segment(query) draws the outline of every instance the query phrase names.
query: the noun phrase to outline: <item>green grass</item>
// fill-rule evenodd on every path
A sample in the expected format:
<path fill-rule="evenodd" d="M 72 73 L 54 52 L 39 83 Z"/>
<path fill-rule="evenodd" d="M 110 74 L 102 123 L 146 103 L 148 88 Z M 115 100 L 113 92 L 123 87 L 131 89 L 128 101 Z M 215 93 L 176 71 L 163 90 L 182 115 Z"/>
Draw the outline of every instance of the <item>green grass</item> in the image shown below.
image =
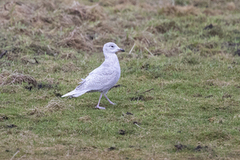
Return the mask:
<path fill-rule="evenodd" d="M 126 5 L 121 9 L 111 5 L 110 3 L 100 6 L 108 17 L 104 19 L 94 20 L 84 20 L 80 26 L 63 26 L 62 29 L 58 28 L 59 22 L 56 18 L 52 24 L 40 25 L 34 28 L 31 24 L 21 23 L 17 18 L 2 25 L 1 32 L 1 42 L 2 51 L 7 50 L 9 51 L 0 61 L 0 159 L 11 159 L 16 152 L 14 159 L 173 159 L 239 159 L 240 139 L 239 133 L 240 117 L 240 82 L 239 56 L 233 54 L 239 49 L 240 41 L 238 3 L 235 11 L 230 11 L 225 8 L 224 13 L 213 16 L 205 16 L 202 6 L 198 8 L 201 12 L 197 16 L 185 13 L 169 15 L 159 8 L 145 8 L 138 5 Z M 88 93 L 76 98 L 68 99 L 59 97 L 75 88 L 80 81 L 103 62 L 104 58 L 101 48 L 106 41 L 113 41 L 128 52 L 118 54 L 121 67 L 120 87 L 114 88 L 108 92 L 108 97 L 118 105 L 113 106 L 103 97 L 100 105 L 106 107 L 106 110 L 95 110 L 100 93 Z M 79 27 L 78 36 L 93 36 L 93 40 L 78 41 L 84 45 L 93 45 L 92 50 L 86 47 L 80 48 L 76 45 L 67 45 L 59 42 L 66 39 L 75 27 Z M 18 83 L 12 83 L 11 75 L 30 75 L 37 81 L 37 85 L 25 81 Z M 49 16 L 56 16 L 64 11 L 59 9 L 59 12 L 48 11 Z M 190 1 L 176 1 L 176 4 L 183 5 L 194 3 Z M 213 24 L 214 28 L 203 30 L 209 24 Z M 96 2 L 84 2 L 84 4 L 92 5 Z M 213 11 L 217 3 L 211 2 Z M 109 28 L 114 27 L 112 32 L 104 31 Z M 128 53 L 135 44 L 131 54 Z M 217 4 L 224 8 L 224 4 Z M 126 114 L 128 111 L 134 115 Z M 153 57 L 147 50 L 154 54 Z M 95 27 L 97 31 L 91 31 Z"/>

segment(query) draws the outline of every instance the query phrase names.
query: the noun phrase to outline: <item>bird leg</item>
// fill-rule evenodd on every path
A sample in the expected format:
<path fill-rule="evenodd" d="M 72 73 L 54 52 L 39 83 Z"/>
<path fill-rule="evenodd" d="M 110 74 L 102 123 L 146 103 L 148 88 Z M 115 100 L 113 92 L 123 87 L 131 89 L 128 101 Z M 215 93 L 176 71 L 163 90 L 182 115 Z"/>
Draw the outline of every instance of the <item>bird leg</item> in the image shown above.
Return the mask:
<path fill-rule="evenodd" d="M 107 97 L 106 92 L 104 95 L 107 100 L 113 105 L 117 105 L 115 103 L 111 102 L 109 98 Z"/>
<path fill-rule="evenodd" d="M 99 106 L 102 96 L 102 92 L 101 95 L 100 95 L 98 103 L 96 107 L 94 108 L 101 109 L 105 109 L 105 107 L 101 107 Z"/>

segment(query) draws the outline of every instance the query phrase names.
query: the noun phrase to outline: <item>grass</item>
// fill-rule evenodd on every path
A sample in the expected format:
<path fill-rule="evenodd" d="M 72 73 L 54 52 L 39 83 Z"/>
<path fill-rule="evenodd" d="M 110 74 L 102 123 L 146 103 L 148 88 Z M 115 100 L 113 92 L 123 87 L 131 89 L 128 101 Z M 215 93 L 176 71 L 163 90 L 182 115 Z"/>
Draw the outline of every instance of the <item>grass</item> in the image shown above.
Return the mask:
<path fill-rule="evenodd" d="M 240 130 L 239 125 L 240 114 L 239 103 L 240 99 L 239 70 L 240 61 L 239 54 L 240 39 L 239 22 L 239 10 L 240 3 L 236 1 L 193 1 L 187 0 L 174 2 L 176 6 L 172 6 L 166 1 L 161 4 L 155 1 L 79 1 L 79 4 L 73 1 L 62 0 L 46 2 L 24 0 L 20 2 L 0 2 L 1 26 L 0 39 L 1 53 L 8 51 L 0 60 L 0 159 L 173 159 L 239 159 Z M 101 104 L 106 110 L 95 110 L 100 93 L 89 93 L 77 98 L 68 99 L 59 97 L 77 86 L 78 82 L 103 62 L 102 45 L 109 41 L 115 42 L 128 52 L 118 54 L 122 71 L 119 82 L 120 86 L 109 91 L 108 97 L 118 105 L 113 106 L 103 97 Z"/>

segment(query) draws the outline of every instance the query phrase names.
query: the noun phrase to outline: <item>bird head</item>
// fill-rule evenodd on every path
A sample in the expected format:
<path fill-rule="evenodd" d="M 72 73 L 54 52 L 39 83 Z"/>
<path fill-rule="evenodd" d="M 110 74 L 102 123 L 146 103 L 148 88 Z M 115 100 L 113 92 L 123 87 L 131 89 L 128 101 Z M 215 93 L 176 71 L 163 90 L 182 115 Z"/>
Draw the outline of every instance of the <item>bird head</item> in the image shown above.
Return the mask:
<path fill-rule="evenodd" d="M 118 52 L 125 52 L 125 50 L 118 47 L 115 43 L 111 42 L 106 43 L 103 47 L 103 50 L 104 54 L 112 54 L 110 53 L 114 54 Z"/>

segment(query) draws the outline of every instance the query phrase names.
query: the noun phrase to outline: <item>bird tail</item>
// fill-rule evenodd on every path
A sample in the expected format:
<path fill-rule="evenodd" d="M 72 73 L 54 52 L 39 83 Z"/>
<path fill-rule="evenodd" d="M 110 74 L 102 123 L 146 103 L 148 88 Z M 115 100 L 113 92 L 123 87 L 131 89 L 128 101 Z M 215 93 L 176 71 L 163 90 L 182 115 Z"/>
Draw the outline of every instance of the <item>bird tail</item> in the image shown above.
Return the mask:
<path fill-rule="evenodd" d="M 82 95 L 88 91 L 80 91 L 74 90 L 62 96 L 63 97 L 69 97 L 67 96 L 72 97 L 78 97 Z"/>

